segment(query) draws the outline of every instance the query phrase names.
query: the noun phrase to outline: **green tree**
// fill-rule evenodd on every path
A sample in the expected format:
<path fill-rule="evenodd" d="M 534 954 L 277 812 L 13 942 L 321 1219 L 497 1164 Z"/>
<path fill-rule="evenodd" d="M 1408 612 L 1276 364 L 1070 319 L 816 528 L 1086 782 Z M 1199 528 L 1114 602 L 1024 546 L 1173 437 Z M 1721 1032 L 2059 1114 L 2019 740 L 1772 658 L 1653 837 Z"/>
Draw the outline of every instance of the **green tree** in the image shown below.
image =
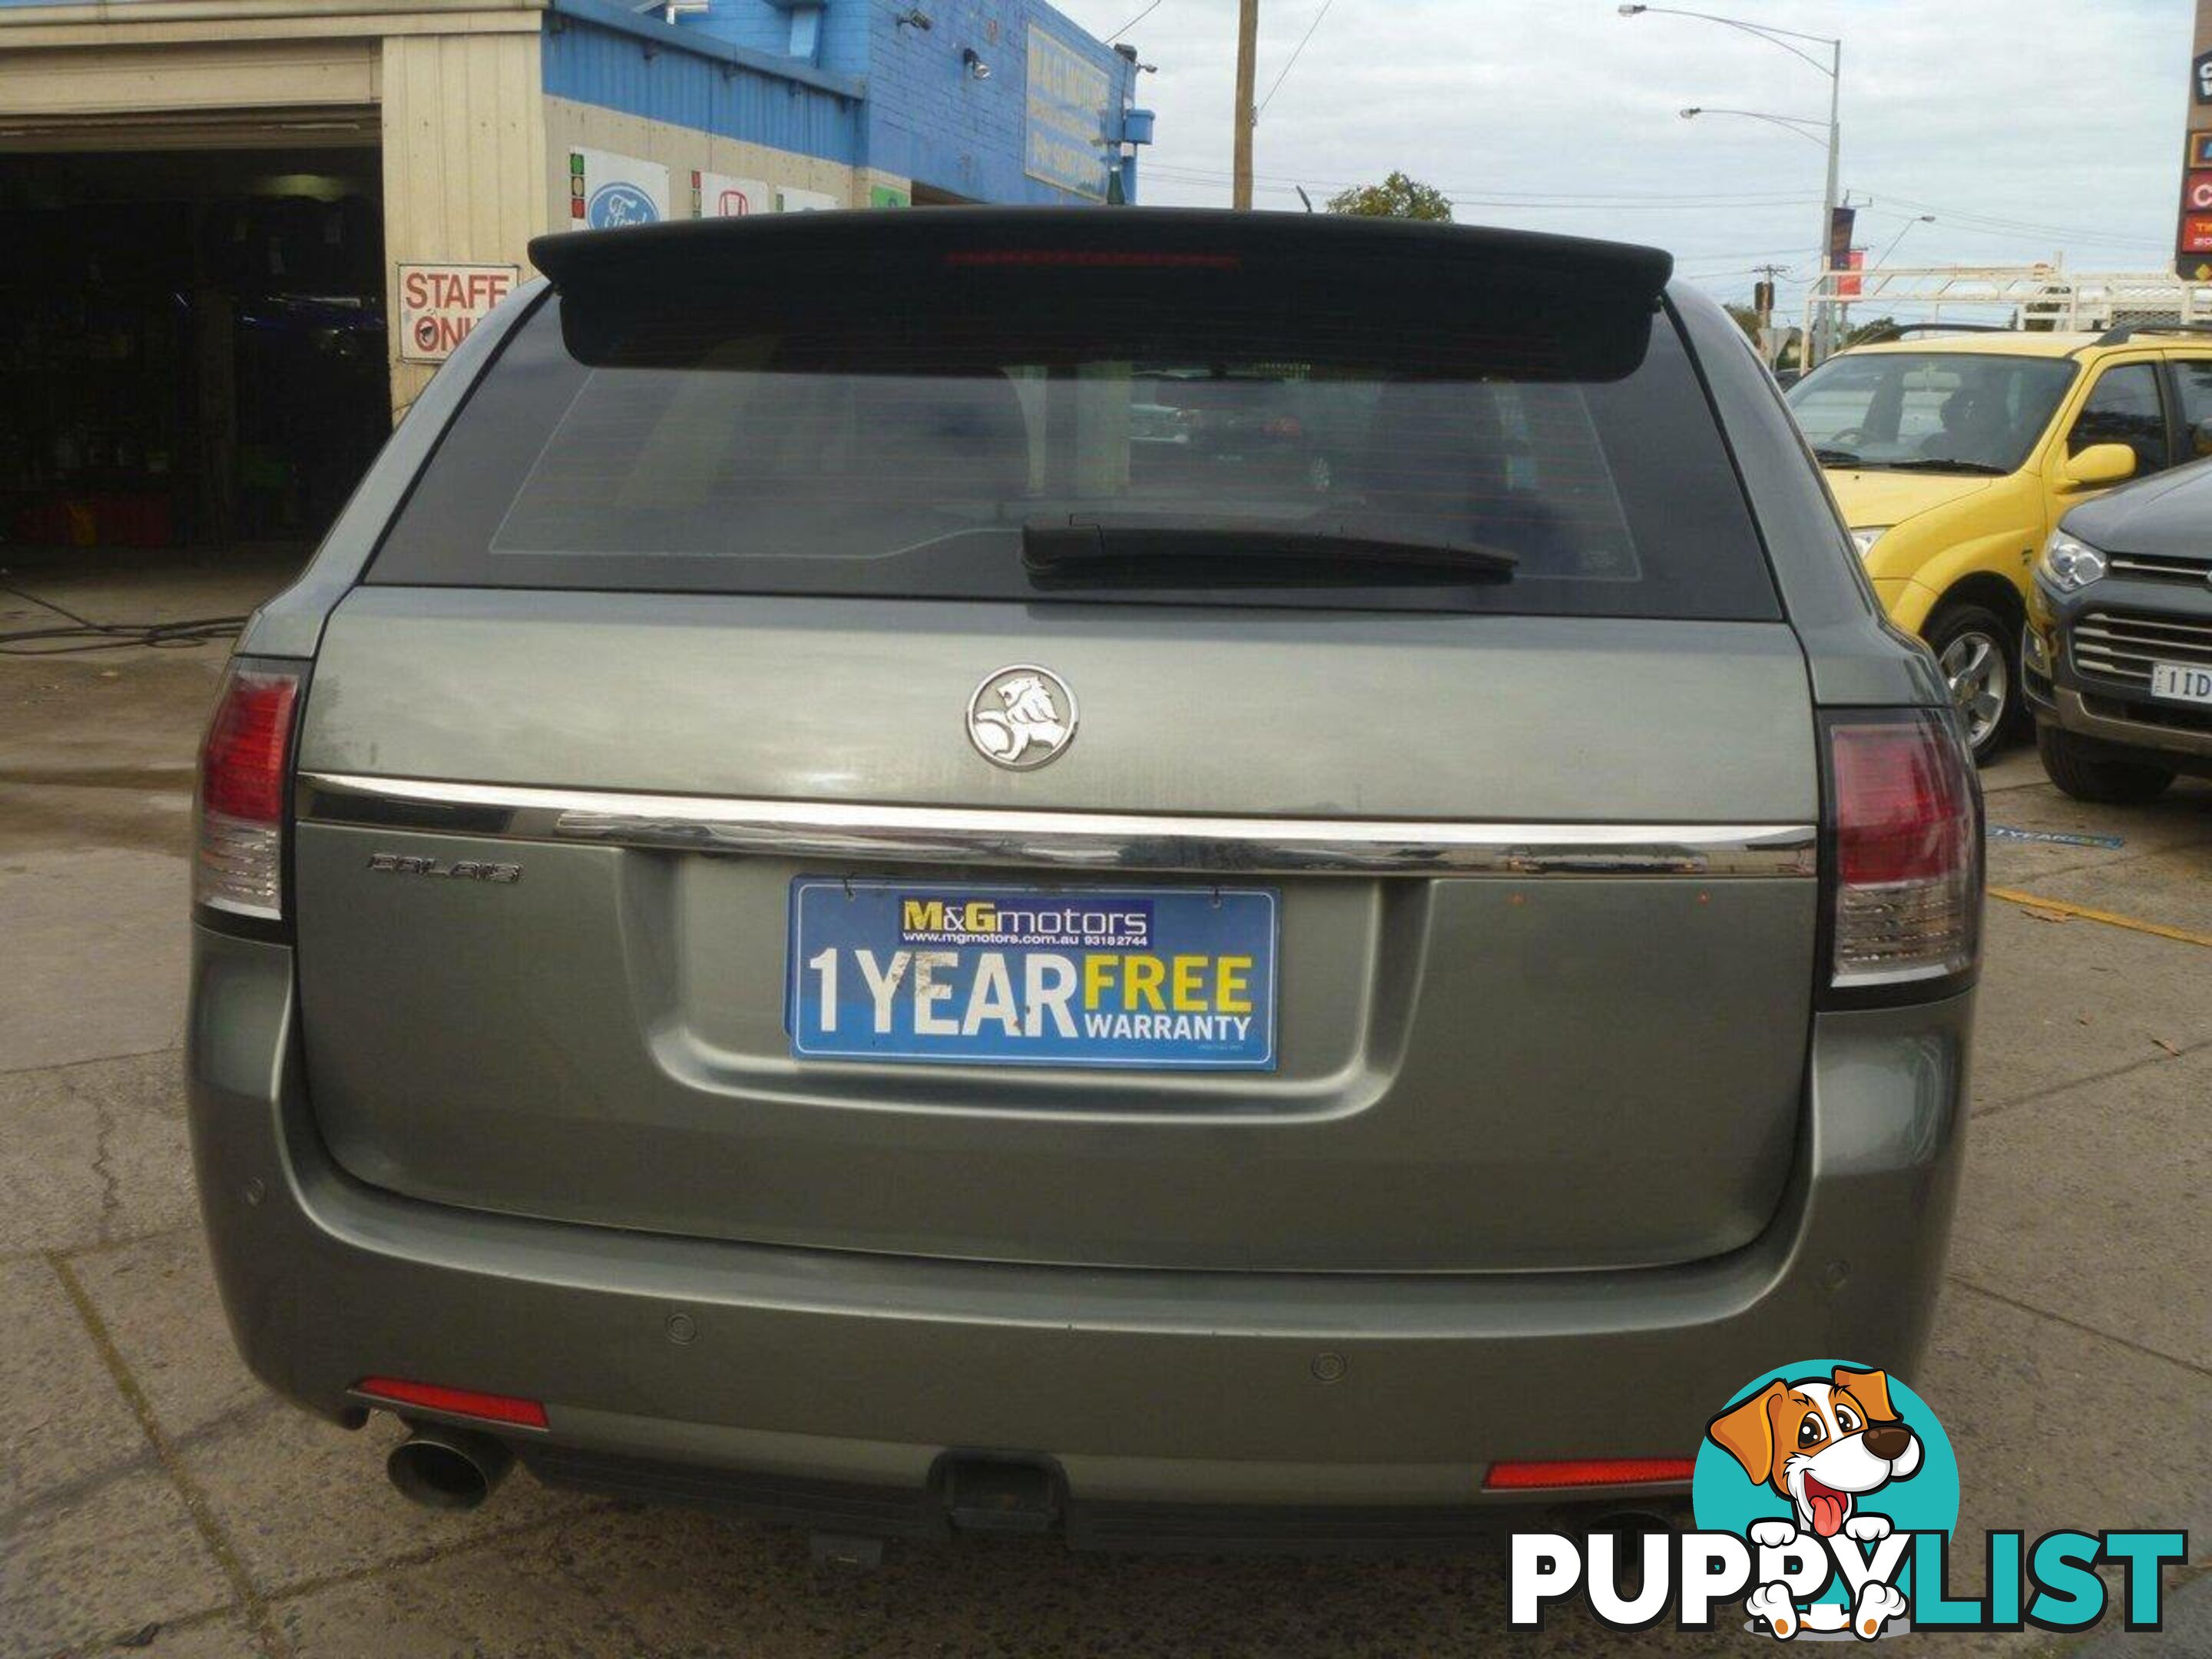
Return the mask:
<path fill-rule="evenodd" d="M 1844 336 L 1839 343 L 1839 349 L 1857 345 L 1871 340 L 1884 337 L 1898 325 L 1895 317 L 1885 315 L 1852 326 Z"/>
<path fill-rule="evenodd" d="M 1747 337 L 1757 343 L 1759 336 L 1759 322 L 1757 312 L 1750 306 L 1735 302 L 1727 302 L 1723 308 Z"/>
<path fill-rule="evenodd" d="M 1451 222 L 1455 205 L 1437 189 L 1413 179 L 1402 172 L 1393 172 L 1380 184 L 1349 189 L 1328 200 L 1328 211 L 1334 214 L 1437 222 Z"/>

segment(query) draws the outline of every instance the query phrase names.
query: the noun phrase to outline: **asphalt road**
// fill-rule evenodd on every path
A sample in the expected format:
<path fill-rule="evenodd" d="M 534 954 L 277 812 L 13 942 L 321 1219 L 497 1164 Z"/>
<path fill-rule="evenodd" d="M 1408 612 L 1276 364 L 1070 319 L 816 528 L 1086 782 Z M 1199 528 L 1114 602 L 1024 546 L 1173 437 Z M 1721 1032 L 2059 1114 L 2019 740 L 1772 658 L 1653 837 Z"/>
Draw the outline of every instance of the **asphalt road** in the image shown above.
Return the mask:
<path fill-rule="evenodd" d="M 222 656 L 213 648 L 0 660 L 0 1657 L 121 1650 L 167 1656 L 1311 1654 L 1704 1652 L 1752 1638 L 1618 1636 L 1569 1611 L 1525 1638 L 1504 1629 L 1502 1558 L 1493 1550 L 1399 1561 L 1082 1558 L 1048 1543 L 904 1548 L 866 1576 L 814 1568 L 803 1534 L 548 1492 L 520 1474 L 474 1515 L 428 1514 L 404 1504 L 380 1475 L 390 1423 L 349 1436 L 264 1395 L 234 1358 L 198 1242 L 178 1081 L 188 801 L 192 750 Z M 1959 1577 L 1973 1583 L 1983 1528 L 2189 1527 L 2200 1564 L 2212 1541 L 2212 787 L 2191 784 L 2144 809 L 2086 810 L 2058 797 L 2023 750 L 1986 774 L 1990 823 L 2008 831 L 2121 838 L 2118 847 L 1993 837 L 1989 944 L 1965 1195 L 1933 1346 L 1913 1383 L 1948 1425 L 1965 1481 Z M 52 595 L 102 617 L 185 617 L 246 608 L 272 584 L 269 566 L 42 580 Z M 2188 1614 L 2166 1638 L 2108 1638 L 2114 1653 L 2212 1652 L 2206 1581 L 2182 1573 Z M 2036 1632 L 1943 1639 L 1942 1653 L 2041 1652 L 2063 1644 Z M 31 608 L 0 592 L 0 631 L 35 623 Z"/>

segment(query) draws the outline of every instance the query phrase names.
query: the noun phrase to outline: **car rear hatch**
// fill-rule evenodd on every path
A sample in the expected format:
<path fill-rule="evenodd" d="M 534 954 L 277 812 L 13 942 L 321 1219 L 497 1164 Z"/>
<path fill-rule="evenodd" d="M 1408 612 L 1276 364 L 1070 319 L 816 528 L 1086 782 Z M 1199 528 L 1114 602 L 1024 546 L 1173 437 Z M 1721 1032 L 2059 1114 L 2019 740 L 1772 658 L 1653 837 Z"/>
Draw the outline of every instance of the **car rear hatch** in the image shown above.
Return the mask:
<path fill-rule="evenodd" d="M 915 214 L 574 237 L 533 250 L 556 283 L 460 413 L 360 586 L 328 623 L 301 723 L 294 863 L 305 1051 L 315 1115 L 337 1160 L 361 1180 L 432 1202 L 672 1234 L 978 1259 L 1168 1267 L 1446 1271 L 1594 1268 L 1698 1259 L 1744 1244 L 1773 1213 L 1796 1145 L 1816 945 L 1819 751 L 1804 665 L 1648 251 L 1499 234 L 1129 212 Z"/>

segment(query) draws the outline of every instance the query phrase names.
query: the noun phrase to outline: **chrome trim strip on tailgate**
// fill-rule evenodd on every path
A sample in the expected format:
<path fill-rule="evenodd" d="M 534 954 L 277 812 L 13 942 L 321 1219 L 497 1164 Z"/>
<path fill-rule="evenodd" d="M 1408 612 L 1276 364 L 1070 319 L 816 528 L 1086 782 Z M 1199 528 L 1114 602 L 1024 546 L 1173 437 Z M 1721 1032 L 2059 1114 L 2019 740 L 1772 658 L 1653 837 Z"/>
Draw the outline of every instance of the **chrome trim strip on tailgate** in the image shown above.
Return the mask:
<path fill-rule="evenodd" d="M 1817 830 L 1809 824 L 1743 825 L 1490 823 L 1231 817 L 937 807 L 599 792 L 306 772 L 300 776 L 300 817 L 306 821 L 460 833 L 496 838 L 822 860 L 1048 866 L 1073 872 L 1146 871 L 1243 876 L 1323 873 L 1424 878 L 1659 875 L 1702 878 L 1811 877 L 1817 873 Z"/>

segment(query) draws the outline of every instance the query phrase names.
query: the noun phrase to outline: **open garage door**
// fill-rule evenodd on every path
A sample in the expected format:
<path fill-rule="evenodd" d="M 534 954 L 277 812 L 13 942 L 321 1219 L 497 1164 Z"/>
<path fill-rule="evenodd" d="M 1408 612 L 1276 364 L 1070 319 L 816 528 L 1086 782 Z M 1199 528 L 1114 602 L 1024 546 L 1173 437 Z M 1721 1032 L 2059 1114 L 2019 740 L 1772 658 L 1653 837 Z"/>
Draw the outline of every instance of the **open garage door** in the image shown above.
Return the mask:
<path fill-rule="evenodd" d="M 133 9 L 96 27 L 37 19 L 0 30 L 0 544 L 13 550 L 224 546 L 248 541 L 310 543 L 326 525 L 389 427 L 384 325 L 380 47 L 374 36 L 241 38 L 237 30 Z"/>
<path fill-rule="evenodd" d="M 0 268 L 0 530 L 10 548 L 109 549 L 313 541 L 327 525 L 389 431 L 380 149 L 360 143 L 353 113 L 333 109 L 298 117 L 318 124 L 280 149 L 241 147 L 234 141 L 265 131 L 271 111 L 82 117 L 41 128 L 34 147 L 0 154 L 0 213 L 12 252 Z M 71 126 L 82 149 L 50 148 Z M 180 148 L 122 148 L 149 138 Z"/>

